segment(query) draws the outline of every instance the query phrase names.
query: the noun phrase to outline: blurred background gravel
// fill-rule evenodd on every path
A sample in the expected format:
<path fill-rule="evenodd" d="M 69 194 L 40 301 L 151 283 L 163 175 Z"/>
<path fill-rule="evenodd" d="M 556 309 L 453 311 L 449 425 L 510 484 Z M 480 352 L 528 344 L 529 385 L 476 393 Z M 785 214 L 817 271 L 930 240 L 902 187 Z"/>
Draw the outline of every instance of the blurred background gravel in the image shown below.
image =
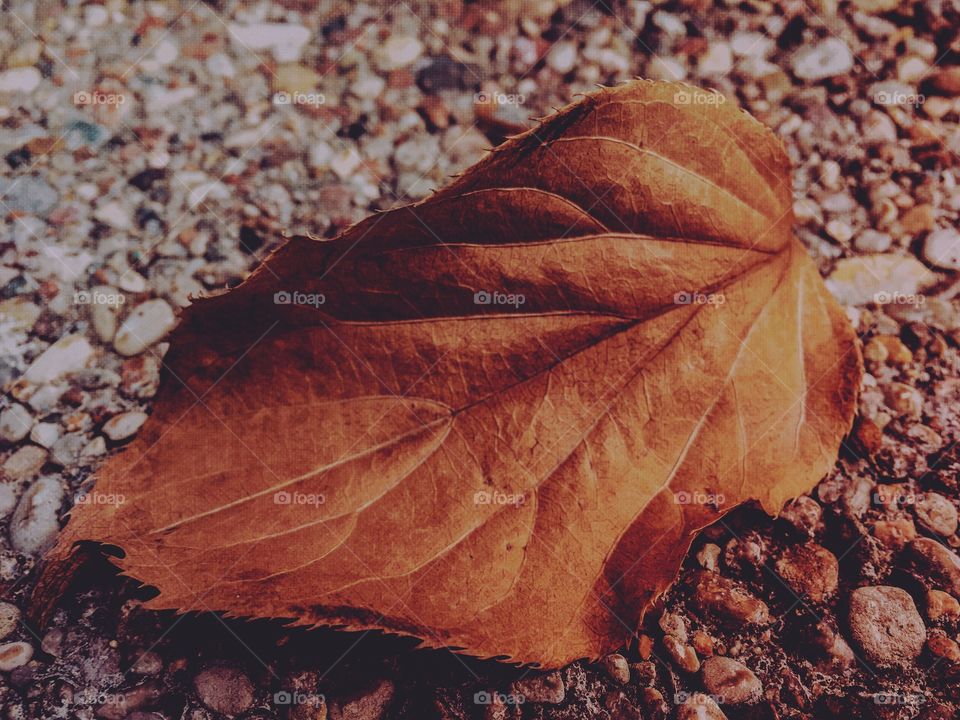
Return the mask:
<path fill-rule="evenodd" d="M 474 692 L 506 689 L 517 673 L 439 653 L 412 653 L 408 642 L 327 632 L 287 634 L 267 623 L 225 623 L 211 615 L 183 620 L 138 610 L 138 589 L 94 568 L 42 634 L 23 618 L 39 555 L 49 546 L 73 503 L 88 502 L 89 477 L 104 456 L 132 438 L 149 413 L 176 310 L 193 296 L 234 286 L 288 235 L 331 236 L 375 210 L 423 198 L 508 136 L 599 84 L 614 84 L 635 76 L 682 80 L 716 89 L 754 114 L 782 138 L 795 165 L 797 232 L 870 345 L 862 415 L 893 448 L 890 463 L 907 463 L 897 432 L 951 459 L 957 384 L 932 387 L 927 380 L 956 377 L 958 235 L 960 127 L 960 5 L 946 0 L 777 0 L 438 2 L 221 1 L 67 2 L 17 0 L 0 9 L 0 381 L 5 391 L 0 408 L 0 581 L 10 602 L 0 607 L 0 718 L 206 719 L 210 718 L 565 717 L 716 717 L 682 704 L 703 682 L 670 669 L 684 658 L 649 669 L 663 651 L 643 656 L 643 644 L 601 666 L 577 665 L 558 676 L 524 675 L 523 706 L 475 702 Z M 782 699 L 783 668 L 758 671 L 768 705 L 723 709 L 731 717 L 816 716 L 817 693 L 808 689 L 808 707 Z M 953 508 L 953 521 L 927 531 L 956 548 L 956 477 L 938 496 Z M 845 501 L 860 470 L 842 473 L 813 505 Z M 915 693 L 934 688 L 947 718 L 953 710 L 936 677 L 912 678 Z M 880 717 L 914 717 L 922 710 L 902 702 L 871 707 Z M 938 353 L 918 341 L 897 344 L 906 326 L 928 329 Z M 840 687 L 884 687 L 875 674 L 854 670 Z M 773 642 L 785 658 L 792 652 L 787 635 L 742 641 L 758 649 Z M 830 533 L 819 520 L 803 531 Z M 738 577 L 736 552 L 727 564 Z M 800 672 L 801 687 L 816 684 Z"/>

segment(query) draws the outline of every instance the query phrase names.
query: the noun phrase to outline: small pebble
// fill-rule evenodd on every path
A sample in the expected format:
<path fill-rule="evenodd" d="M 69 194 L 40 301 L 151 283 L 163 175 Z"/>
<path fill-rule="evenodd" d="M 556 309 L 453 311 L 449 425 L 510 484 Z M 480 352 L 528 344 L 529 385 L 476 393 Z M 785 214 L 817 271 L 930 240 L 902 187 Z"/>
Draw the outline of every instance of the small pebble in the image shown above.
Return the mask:
<path fill-rule="evenodd" d="M 899 550 L 916 537 L 916 530 L 913 521 L 909 518 L 897 518 L 892 520 L 877 520 L 873 526 L 873 535 L 882 543 L 893 550 Z"/>
<path fill-rule="evenodd" d="M 0 322 L 7 326 L 11 330 L 21 332 L 28 332 L 33 329 L 41 313 L 40 307 L 24 296 L 18 296 L 0 301 Z"/>
<path fill-rule="evenodd" d="M 746 591 L 739 588 L 734 582 L 715 573 L 700 571 L 695 576 L 692 604 L 698 611 L 716 616 L 735 627 L 747 624 L 764 625 L 769 622 L 769 611 L 766 604 Z"/>
<path fill-rule="evenodd" d="M 885 352 L 884 361 L 896 366 L 901 366 L 912 362 L 913 358 L 913 354 L 909 348 L 896 336 L 892 335 L 878 335 L 871 339 L 870 343 L 874 343 L 882 347 Z"/>
<path fill-rule="evenodd" d="M 0 72 L 0 93 L 23 93 L 28 94 L 33 92 L 39 85 L 42 80 L 42 76 L 39 70 L 34 67 L 23 67 L 19 68 L 15 68 Z"/>
<path fill-rule="evenodd" d="M 691 640 L 692 646 L 699 656 L 709 657 L 713 655 L 715 642 L 712 637 L 702 630 L 696 630 L 692 635 Z"/>
<path fill-rule="evenodd" d="M 349 179 L 360 166 L 362 162 L 362 158 L 355 148 L 351 147 L 342 151 L 335 153 L 331 159 L 329 165 L 331 169 L 340 179 L 344 180 Z"/>
<path fill-rule="evenodd" d="M 941 658 L 950 663 L 955 663 L 960 662 L 960 646 L 952 639 L 941 634 L 937 634 L 930 637 L 927 641 L 927 650 L 936 658 Z"/>
<path fill-rule="evenodd" d="M 18 552 L 29 555 L 40 554 L 52 545 L 59 530 L 59 512 L 63 497 L 63 489 L 57 477 L 46 476 L 38 479 L 23 493 L 11 518 L 9 531 L 12 546 Z"/>
<path fill-rule="evenodd" d="M 522 695 L 526 702 L 532 702 L 550 704 L 558 704 L 563 702 L 566 695 L 565 685 L 562 676 L 557 672 L 549 672 L 544 674 L 528 676 L 511 684 L 511 693 Z"/>
<path fill-rule="evenodd" d="M 923 408 L 923 396 L 917 389 L 905 383 L 893 382 L 886 386 L 884 394 L 886 403 L 899 417 L 903 417 L 913 420 L 917 420 L 921 417 Z"/>
<path fill-rule="evenodd" d="M 944 496 L 934 492 L 927 492 L 922 494 L 913 507 L 919 525 L 930 532 L 945 537 L 953 535 L 958 529 L 958 512 L 954 504 Z"/>
<path fill-rule="evenodd" d="M 31 441 L 44 448 L 49 448 L 58 440 L 60 435 L 59 426 L 54 423 L 37 423 L 32 429 L 30 435 Z"/>
<path fill-rule="evenodd" d="M 739 661 L 726 657 L 711 657 L 704 662 L 701 671 L 702 680 L 706 689 L 711 695 L 723 698 L 724 704 L 738 705 L 756 702 L 761 697 L 763 689 L 760 681 L 754 673 Z"/>
<path fill-rule="evenodd" d="M 943 269 L 954 271 L 960 270 L 960 235 L 955 228 L 940 228 L 930 233 L 925 240 L 923 246 L 923 257 L 930 264 Z"/>
<path fill-rule="evenodd" d="M 11 180 L 0 176 L 0 195 L 3 199 L 4 211 L 14 211 L 39 217 L 47 217 L 59 203 L 59 193 L 44 179 L 36 175 L 28 175 Z"/>
<path fill-rule="evenodd" d="M 78 460 L 81 452 L 86 443 L 86 437 L 81 433 L 73 433 L 62 436 L 51 449 L 49 458 L 50 462 L 61 467 L 72 467 Z"/>
<path fill-rule="evenodd" d="M 856 657 L 846 640 L 826 622 L 819 622 L 815 628 L 811 639 L 813 647 L 825 657 L 830 666 L 842 668 L 851 667 L 856 663 Z"/>
<path fill-rule="evenodd" d="M 698 671 L 700 667 L 700 661 L 694 648 L 690 646 L 670 635 L 665 635 L 663 639 L 663 646 L 667 654 L 677 667 L 688 673 L 694 673 Z"/>
<path fill-rule="evenodd" d="M 106 454 L 107 450 L 106 442 L 102 436 L 98 436 L 94 438 L 81 450 L 79 458 L 81 462 L 90 462 Z"/>
<path fill-rule="evenodd" d="M 0 645 L 0 671 L 9 672 L 24 665 L 29 662 L 33 655 L 33 648 L 29 643 L 20 641 L 7 643 Z"/>
<path fill-rule="evenodd" d="M 17 627 L 21 618 L 21 610 L 16 606 L 7 602 L 0 602 L 0 640 L 7 638 Z"/>
<path fill-rule="evenodd" d="M 29 383 L 40 384 L 51 382 L 67 374 L 84 369 L 94 353 L 93 347 L 84 335 L 75 334 L 64 336 L 52 344 L 37 358 L 33 362 L 22 377 Z"/>
<path fill-rule="evenodd" d="M 15 488 L 11 483 L 2 483 L 0 486 L 0 519 L 5 519 L 16 506 L 17 502 L 17 496 Z"/>
<path fill-rule="evenodd" d="M 940 589 L 948 592 L 960 600 L 960 557 L 942 544 L 933 539 L 920 537 L 909 543 L 904 550 L 903 559 L 905 567 L 913 572 L 920 580 L 932 584 L 936 589 Z"/>
<path fill-rule="evenodd" d="M 796 53 L 792 59 L 791 66 L 795 75 L 802 80 L 811 81 L 817 81 L 848 73 L 853 67 L 853 55 L 848 46 L 841 39 L 834 37 L 828 37 L 811 46 L 805 47 Z"/>
<path fill-rule="evenodd" d="M 396 35 L 391 37 L 376 50 L 374 58 L 378 68 L 385 73 L 412 65 L 421 55 L 424 49 L 423 43 L 414 36 L 402 35 Z"/>
<path fill-rule="evenodd" d="M 173 310 L 164 299 L 152 299 L 138 305 L 123 322 L 114 339 L 114 347 L 120 355 L 130 356 L 139 354 L 165 336 L 176 325 L 176 318 Z"/>
<path fill-rule="evenodd" d="M 683 618 L 679 615 L 674 613 L 664 612 L 661 616 L 658 623 L 660 627 L 666 635 L 673 637 L 681 643 L 686 643 L 688 639 L 687 627 Z"/>
<path fill-rule="evenodd" d="M 337 700 L 330 705 L 330 720 L 387 720 L 387 711 L 395 693 L 394 683 L 389 680 L 383 679 L 353 695 L 349 698 Z"/>
<path fill-rule="evenodd" d="M 48 457 L 47 450 L 36 445 L 27 445 L 20 448 L 7 458 L 2 468 L 5 478 L 10 481 L 19 481 L 32 478 L 39 474 Z"/>
<path fill-rule="evenodd" d="M 717 75 L 726 75 L 733 67 L 733 53 L 730 45 L 724 42 L 711 42 L 705 54 L 699 59 L 698 66 L 699 71 L 706 76 Z"/>
<path fill-rule="evenodd" d="M 885 344 L 880 342 L 879 338 L 873 337 L 869 341 L 863 349 L 863 356 L 865 360 L 880 364 L 885 363 L 890 356 L 890 352 Z"/>
<path fill-rule="evenodd" d="M 248 24 L 230 23 L 228 27 L 230 37 L 235 42 L 237 53 L 245 53 L 251 50 L 270 50 L 277 62 L 293 62 L 299 59 L 303 49 L 311 37 L 311 30 L 301 25 L 277 23 L 258 23 Z"/>
<path fill-rule="evenodd" d="M 910 595 L 900 588 L 889 586 L 870 586 L 857 589 L 851 594 L 848 619 L 852 638 L 872 664 L 880 667 L 908 665 L 919 656 L 926 641 L 926 630 L 922 619 Z"/>
<path fill-rule="evenodd" d="M 18 403 L 14 403 L 0 413 L 0 439 L 10 443 L 15 443 L 20 441 L 30 432 L 33 422 L 33 418 L 29 411 L 26 407 Z"/>
<path fill-rule="evenodd" d="M 960 66 L 953 65 L 944 67 L 937 68 L 931 75 L 929 80 L 931 88 L 936 90 L 943 94 L 955 97 L 960 95 Z M 891 3 L 895 0 L 887 0 Z"/>
<path fill-rule="evenodd" d="M 823 602 L 838 589 L 839 569 L 837 558 L 830 551 L 815 543 L 811 542 L 801 545 L 789 546 L 775 564 L 777 572 L 792 591 L 800 596 L 805 596 L 814 602 Z"/>
<path fill-rule="evenodd" d="M 116 442 L 128 439 L 134 435 L 148 418 L 147 414 L 139 411 L 132 411 L 118 415 L 110 419 L 103 427 L 103 432 L 111 441 Z"/>
<path fill-rule="evenodd" d="M 807 496 L 800 496 L 786 506 L 782 510 L 780 518 L 798 531 L 811 537 L 815 534 L 817 528 L 820 524 L 822 519 L 822 508 L 817 501 Z"/>
<path fill-rule="evenodd" d="M 116 201 L 110 201 L 98 207 L 94 214 L 95 219 L 117 230 L 130 230 L 133 226 L 133 221 L 131 215 L 130 209 L 127 204 Z"/>
<path fill-rule="evenodd" d="M 834 219 L 827 223 L 825 229 L 828 235 L 839 243 L 844 244 L 849 242 L 853 235 L 853 230 L 844 220 Z"/>
<path fill-rule="evenodd" d="M 865 230 L 855 237 L 854 241 L 854 245 L 857 250 L 864 253 L 883 253 L 888 251 L 892 244 L 892 238 L 889 234 L 878 231 L 871 228 Z"/>
<path fill-rule="evenodd" d="M 150 354 L 142 354 L 125 360 L 121 368 L 120 387 L 121 394 L 129 398 L 145 399 L 153 397 L 158 390 L 160 378 L 160 361 L 154 356 Z"/>
<path fill-rule="evenodd" d="M 255 688 L 248 676 L 242 670 L 226 667 L 216 667 L 200 672 L 194 680 L 194 687 L 200 700 L 205 707 L 216 712 L 233 715 L 246 711 L 253 704 Z"/>
<path fill-rule="evenodd" d="M 155 652 L 149 650 L 138 655 L 131 668 L 132 672 L 142 675 L 150 676 L 159 675 L 163 668 L 163 659 Z"/>
<path fill-rule="evenodd" d="M 718 562 L 721 552 L 721 548 L 715 544 L 711 543 L 706 543 L 698 552 L 696 556 L 697 560 L 701 567 L 709 571 L 716 571 L 718 566 Z"/>
<path fill-rule="evenodd" d="M 902 230 L 911 235 L 916 235 L 933 230 L 934 224 L 934 211 L 933 206 L 928 203 L 922 203 L 911 208 L 902 215 L 899 222 Z"/>
<path fill-rule="evenodd" d="M 960 601 L 949 594 L 940 590 L 933 589 L 927 591 L 926 600 L 927 617 L 932 621 L 936 621 L 942 619 L 953 621 L 960 618 Z"/>
<path fill-rule="evenodd" d="M 557 42 L 552 47 L 546 58 L 547 65 L 553 70 L 559 74 L 564 75 L 570 72 L 576 66 L 578 50 L 575 44 L 571 42 Z"/>
<path fill-rule="evenodd" d="M 630 682 L 630 670 L 629 665 L 625 657 L 619 654 L 610 654 L 603 658 L 603 666 L 610 678 L 619 683 L 626 684 Z"/>

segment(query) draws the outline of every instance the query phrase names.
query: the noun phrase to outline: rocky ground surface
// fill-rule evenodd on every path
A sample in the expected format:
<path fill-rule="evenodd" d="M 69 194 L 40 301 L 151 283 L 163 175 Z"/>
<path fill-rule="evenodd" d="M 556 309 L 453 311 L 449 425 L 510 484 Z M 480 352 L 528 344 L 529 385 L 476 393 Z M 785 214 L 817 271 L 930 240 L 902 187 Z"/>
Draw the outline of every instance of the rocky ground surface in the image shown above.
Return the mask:
<path fill-rule="evenodd" d="M 406 718 L 954 718 L 960 706 L 960 537 L 957 533 L 960 418 L 960 317 L 957 304 L 960 120 L 960 6 L 947 0 L 796 0 L 471 3 L 452 2 L 338 3 L 321 0 L 101 3 L 36 1 L 4 3 L 0 15 L 0 384 L 6 389 L 0 408 L 0 583 L 9 602 L 0 604 L 0 719 L 91 718 L 142 720 L 291 717 L 296 720 Z M 269 623 L 234 624 L 210 615 L 178 619 L 140 609 L 141 590 L 93 564 L 41 634 L 24 616 L 38 561 L 74 502 L 92 502 L 87 480 L 103 458 L 138 432 L 156 391 L 166 335 L 190 295 L 234 285 L 289 233 L 328 237 L 372 211 L 424 196 L 508 135 L 598 83 L 613 84 L 636 75 L 686 80 L 715 88 L 748 109 L 783 138 L 795 164 L 797 230 L 863 337 L 867 367 L 857 424 L 833 473 L 774 522 L 751 507 L 736 511 L 698 538 L 680 578 L 632 645 L 602 661 L 544 674 L 412 649 L 408 641 L 331 632 L 291 633 Z"/>

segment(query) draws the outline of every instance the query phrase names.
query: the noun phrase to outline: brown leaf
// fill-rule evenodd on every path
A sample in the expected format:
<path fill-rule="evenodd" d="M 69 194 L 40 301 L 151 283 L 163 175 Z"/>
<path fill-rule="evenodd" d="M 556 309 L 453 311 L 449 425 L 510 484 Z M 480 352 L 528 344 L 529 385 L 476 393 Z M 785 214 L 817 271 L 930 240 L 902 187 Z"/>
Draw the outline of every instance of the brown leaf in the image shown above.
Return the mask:
<path fill-rule="evenodd" d="M 861 366 L 852 330 L 791 231 L 792 205 L 786 154 L 771 132 L 718 96 L 677 84 L 641 81 L 589 95 L 499 149 L 425 202 L 372 216 L 329 243 L 295 237 L 238 289 L 187 308 L 167 359 L 168 370 L 154 414 L 134 444 L 100 470 L 96 493 L 126 499 L 119 505 L 88 503 L 75 508 L 40 593 L 58 585 L 58 569 L 78 540 L 120 546 L 123 572 L 160 589 L 152 608 L 223 611 L 232 616 L 291 618 L 298 625 L 328 624 L 414 635 L 429 645 L 553 666 L 615 648 L 636 629 L 646 608 L 672 581 L 695 532 L 740 502 L 756 498 L 771 514 L 808 489 L 830 468 L 852 419 Z"/>

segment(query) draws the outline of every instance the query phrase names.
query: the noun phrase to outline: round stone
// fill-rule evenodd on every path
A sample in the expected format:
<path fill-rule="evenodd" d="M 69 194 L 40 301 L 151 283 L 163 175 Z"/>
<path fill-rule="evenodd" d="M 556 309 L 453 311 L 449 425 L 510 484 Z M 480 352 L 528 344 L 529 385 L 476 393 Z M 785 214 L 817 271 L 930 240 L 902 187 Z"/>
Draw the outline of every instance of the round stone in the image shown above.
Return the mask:
<path fill-rule="evenodd" d="M 755 674 L 743 664 L 736 660 L 726 657 L 711 657 L 704 661 L 701 671 L 704 686 L 711 695 L 722 699 L 722 703 L 735 705 L 755 702 L 762 695 L 762 684 Z"/>
<path fill-rule="evenodd" d="M 859 588 L 851 594 L 849 610 L 849 624 L 853 640 L 871 663 L 879 667 L 906 666 L 919 656 L 926 641 L 926 630 L 922 619 L 910 595 L 900 588 L 889 586 L 869 586 Z"/>
<path fill-rule="evenodd" d="M 217 667 L 202 671 L 194 680 L 194 686 L 198 696 L 203 705 L 216 712 L 233 715 L 246 711 L 252 704 L 254 699 L 254 686 L 248 676 L 239 669 L 224 667 Z"/>

